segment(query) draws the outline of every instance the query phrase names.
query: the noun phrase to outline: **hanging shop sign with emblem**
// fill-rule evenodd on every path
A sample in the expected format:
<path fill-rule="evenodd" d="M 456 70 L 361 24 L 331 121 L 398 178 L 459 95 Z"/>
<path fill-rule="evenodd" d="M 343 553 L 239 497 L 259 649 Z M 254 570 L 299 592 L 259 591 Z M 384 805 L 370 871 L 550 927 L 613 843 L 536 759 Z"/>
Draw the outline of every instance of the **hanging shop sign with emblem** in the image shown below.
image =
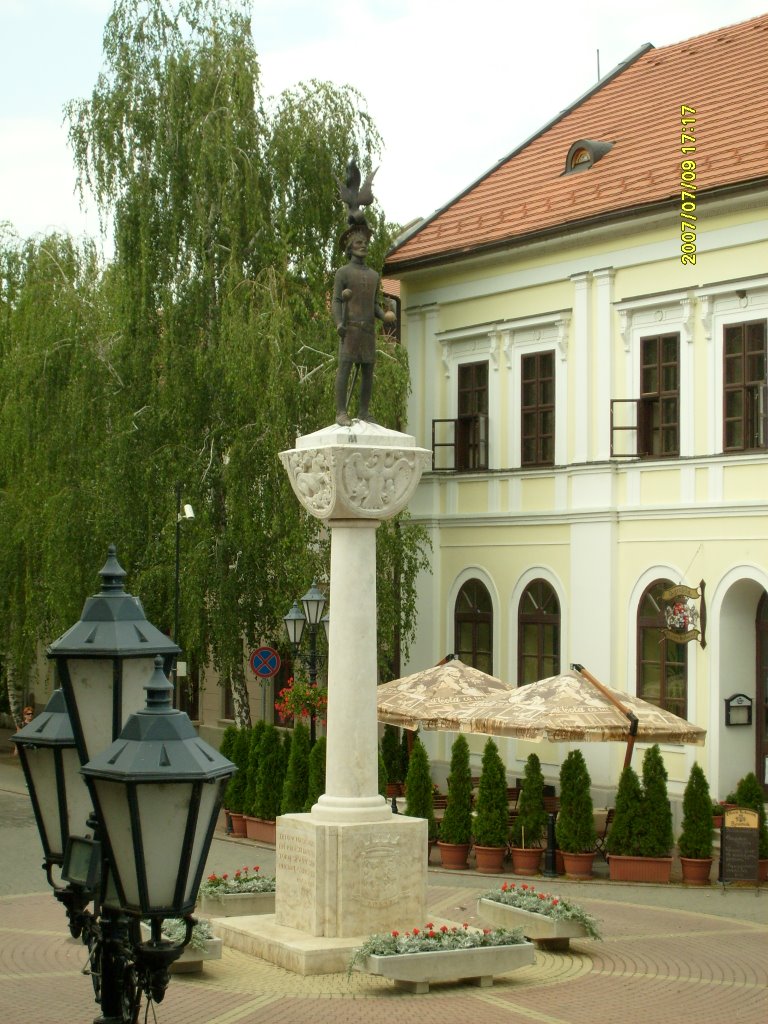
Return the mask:
<path fill-rule="evenodd" d="M 664 638 L 678 644 L 684 644 L 696 639 L 700 643 L 702 648 L 706 647 L 705 631 L 706 627 L 705 583 L 702 579 L 698 588 L 692 588 L 681 584 L 670 588 L 662 593 L 663 609 L 666 625 L 661 631 Z"/>

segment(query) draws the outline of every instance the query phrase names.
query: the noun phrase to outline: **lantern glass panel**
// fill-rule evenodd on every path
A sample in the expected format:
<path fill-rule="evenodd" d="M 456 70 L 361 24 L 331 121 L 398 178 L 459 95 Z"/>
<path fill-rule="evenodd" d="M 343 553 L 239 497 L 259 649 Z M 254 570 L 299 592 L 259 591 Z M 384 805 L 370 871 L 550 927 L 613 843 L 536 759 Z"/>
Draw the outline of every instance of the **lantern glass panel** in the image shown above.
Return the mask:
<path fill-rule="evenodd" d="M 80 773 L 80 763 L 77 751 L 73 748 L 66 748 L 61 751 L 64 776 L 66 783 L 68 827 L 68 835 L 85 836 L 91 834 L 86 823 L 92 812 L 92 802 L 88 788 L 84 778 Z"/>
<path fill-rule="evenodd" d="M 121 882 L 127 907 L 139 912 L 141 905 L 133 842 L 133 836 L 128 798 L 128 788 L 125 784 L 103 779 L 95 779 L 94 783 L 101 817 L 108 836 L 117 874 Z M 165 823 L 160 819 L 160 829 L 165 835 Z"/>
<path fill-rule="evenodd" d="M 68 659 L 68 669 L 86 752 L 86 762 L 110 745 L 114 738 L 112 734 L 112 720 L 113 664 L 111 659 L 74 659 Z"/>
<path fill-rule="evenodd" d="M 198 815 L 195 827 L 192 849 L 184 891 L 184 898 L 185 904 L 193 903 L 198 893 L 192 889 L 197 876 L 201 858 L 206 859 L 208 851 L 205 842 L 213 815 L 218 812 L 221 794 L 225 784 L 218 780 L 202 785 Z"/>
<path fill-rule="evenodd" d="M 150 783 L 137 786 L 138 801 L 148 885 L 149 905 L 155 907 L 173 907 L 193 786 L 193 783 Z"/>
<path fill-rule="evenodd" d="M 130 715 L 146 707 L 146 695 L 145 688 L 155 670 L 155 653 L 151 657 L 123 659 L 122 664 L 122 689 L 121 716 L 115 736 L 111 736 L 108 742 L 102 750 L 120 734 Z"/>
<path fill-rule="evenodd" d="M 31 779 L 31 786 L 34 790 L 40 815 L 40 822 L 42 833 L 41 838 L 46 856 L 60 859 L 63 855 L 63 846 L 60 827 L 59 804 L 55 768 L 55 751 L 50 747 L 37 748 L 27 747 L 23 753 Z"/>

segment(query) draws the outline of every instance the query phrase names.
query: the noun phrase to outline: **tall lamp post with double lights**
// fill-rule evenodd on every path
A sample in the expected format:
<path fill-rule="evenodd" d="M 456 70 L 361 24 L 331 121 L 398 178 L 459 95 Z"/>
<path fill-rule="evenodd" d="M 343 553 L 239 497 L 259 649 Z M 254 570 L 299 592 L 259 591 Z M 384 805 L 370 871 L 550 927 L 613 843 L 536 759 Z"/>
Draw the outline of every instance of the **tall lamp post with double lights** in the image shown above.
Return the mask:
<path fill-rule="evenodd" d="M 44 850 L 46 874 L 56 897 L 66 909 L 71 934 L 88 946 L 91 978 L 101 1014 L 93 1024 L 136 1024 L 142 996 L 160 1003 L 169 980 L 168 970 L 188 943 L 194 923 L 192 914 L 226 784 L 236 767 L 198 737 L 186 713 L 172 709 L 172 687 L 166 676 L 178 646 L 146 620 L 140 601 L 125 591 L 123 571 L 111 546 L 98 594 L 86 600 L 81 619 L 47 649 L 62 687 L 54 692 L 44 712 L 12 738 L 18 748 Z M 178 944 L 161 938 L 163 918 L 183 917 L 187 924 L 185 938 Z M 150 939 L 142 941 L 141 920 L 150 922 Z M 54 882 L 53 871 L 58 868 L 64 885 Z"/>
<path fill-rule="evenodd" d="M 182 506 L 182 484 L 178 481 L 175 488 L 176 496 L 175 552 L 174 599 L 173 641 L 178 647 L 179 637 L 180 607 L 180 563 L 181 525 L 183 521 L 195 520 L 195 514 L 192 505 L 187 503 Z M 174 685 L 178 680 L 179 675 L 178 664 L 174 659 L 173 674 Z"/>
<path fill-rule="evenodd" d="M 318 653 L 317 640 L 319 629 L 323 628 L 327 642 L 328 634 L 328 616 L 323 615 L 326 603 L 326 599 L 313 580 L 311 587 L 301 599 L 302 609 L 296 600 L 283 620 L 295 660 L 303 660 L 306 664 L 310 687 L 316 687 L 319 669 L 324 659 L 322 655 Z M 310 716 L 310 743 L 314 744 L 316 737 L 316 716 L 313 709 Z M 308 630 L 309 644 L 309 652 L 305 659 L 300 653 L 300 649 L 305 630 Z"/>

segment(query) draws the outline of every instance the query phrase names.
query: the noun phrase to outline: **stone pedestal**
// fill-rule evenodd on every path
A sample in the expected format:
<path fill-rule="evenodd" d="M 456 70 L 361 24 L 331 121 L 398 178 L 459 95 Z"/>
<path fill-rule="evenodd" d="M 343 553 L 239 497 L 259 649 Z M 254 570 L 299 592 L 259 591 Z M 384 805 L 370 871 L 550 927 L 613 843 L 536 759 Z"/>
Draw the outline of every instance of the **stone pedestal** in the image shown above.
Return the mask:
<path fill-rule="evenodd" d="M 390 820 L 379 823 L 327 823 L 310 814 L 286 815 L 278 818 L 275 923 L 317 936 L 346 938 L 399 928 L 410 928 L 423 922 L 426 914 L 427 842 L 427 822 L 423 819 L 390 814 Z"/>

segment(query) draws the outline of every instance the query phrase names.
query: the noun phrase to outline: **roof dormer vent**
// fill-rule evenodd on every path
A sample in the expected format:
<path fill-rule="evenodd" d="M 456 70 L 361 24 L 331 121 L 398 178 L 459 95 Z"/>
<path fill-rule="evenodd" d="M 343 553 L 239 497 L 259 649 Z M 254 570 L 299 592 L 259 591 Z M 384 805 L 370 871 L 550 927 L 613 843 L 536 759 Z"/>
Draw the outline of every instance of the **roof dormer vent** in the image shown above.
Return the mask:
<path fill-rule="evenodd" d="M 611 150 L 613 143 L 582 139 L 573 143 L 569 150 L 566 160 L 565 174 L 577 173 L 586 171 L 601 159 L 605 154 Z"/>

